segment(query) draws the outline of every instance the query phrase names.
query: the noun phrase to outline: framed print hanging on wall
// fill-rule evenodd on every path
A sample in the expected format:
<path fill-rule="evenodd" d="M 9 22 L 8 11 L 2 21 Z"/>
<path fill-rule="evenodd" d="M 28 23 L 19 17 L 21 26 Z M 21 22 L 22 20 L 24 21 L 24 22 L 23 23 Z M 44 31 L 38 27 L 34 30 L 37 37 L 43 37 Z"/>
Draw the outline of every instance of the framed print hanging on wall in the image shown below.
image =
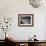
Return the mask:
<path fill-rule="evenodd" d="M 33 26 L 34 24 L 34 15 L 32 14 L 18 14 L 18 26 Z"/>

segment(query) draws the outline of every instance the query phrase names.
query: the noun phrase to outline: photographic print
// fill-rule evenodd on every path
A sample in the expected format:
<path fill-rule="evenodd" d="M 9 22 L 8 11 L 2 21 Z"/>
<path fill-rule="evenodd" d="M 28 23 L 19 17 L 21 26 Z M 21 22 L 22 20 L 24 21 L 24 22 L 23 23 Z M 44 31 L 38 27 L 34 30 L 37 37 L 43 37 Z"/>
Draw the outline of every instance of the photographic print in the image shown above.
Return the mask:
<path fill-rule="evenodd" d="M 34 24 L 33 19 L 33 14 L 18 14 L 18 25 L 21 26 L 33 26 L 33 22 Z"/>

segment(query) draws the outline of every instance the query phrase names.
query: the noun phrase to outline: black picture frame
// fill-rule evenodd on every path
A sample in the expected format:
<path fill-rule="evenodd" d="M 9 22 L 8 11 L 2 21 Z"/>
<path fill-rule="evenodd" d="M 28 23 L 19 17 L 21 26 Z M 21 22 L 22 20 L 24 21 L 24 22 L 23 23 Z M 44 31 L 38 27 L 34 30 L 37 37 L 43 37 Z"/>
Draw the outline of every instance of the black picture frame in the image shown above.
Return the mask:
<path fill-rule="evenodd" d="M 18 14 L 18 26 L 24 27 L 23 26 L 27 27 L 30 26 L 34 26 L 34 14 Z"/>

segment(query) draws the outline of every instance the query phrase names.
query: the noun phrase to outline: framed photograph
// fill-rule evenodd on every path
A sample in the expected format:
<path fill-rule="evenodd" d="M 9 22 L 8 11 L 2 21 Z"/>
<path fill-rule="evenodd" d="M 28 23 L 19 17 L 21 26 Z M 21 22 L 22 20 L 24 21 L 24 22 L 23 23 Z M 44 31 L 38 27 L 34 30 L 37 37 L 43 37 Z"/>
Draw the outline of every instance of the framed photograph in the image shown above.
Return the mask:
<path fill-rule="evenodd" d="M 34 24 L 34 19 L 33 14 L 18 14 L 18 26 L 33 26 Z"/>

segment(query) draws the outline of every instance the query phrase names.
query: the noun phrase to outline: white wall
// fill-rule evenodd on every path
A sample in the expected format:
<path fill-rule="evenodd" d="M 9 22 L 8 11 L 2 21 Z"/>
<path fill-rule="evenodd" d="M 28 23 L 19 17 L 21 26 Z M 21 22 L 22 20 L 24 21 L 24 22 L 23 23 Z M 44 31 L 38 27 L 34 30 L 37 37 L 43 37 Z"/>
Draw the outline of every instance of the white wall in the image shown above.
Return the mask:
<path fill-rule="evenodd" d="M 26 40 L 30 37 L 32 37 L 35 33 L 37 35 L 37 39 L 42 40 L 46 40 L 45 35 L 46 37 L 45 33 L 46 35 L 45 30 L 45 20 L 46 10 L 46 6 L 45 6 L 38 8 L 34 8 L 30 6 L 32 5 L 30 5 L 28 0 L 0 0 L 0 18 L 4 16 L 8 17 L 12 17 L 13 19 L 12 26 L 10 30 L 10 31 L 7 32 L 11 34 L 9 35 L 11 35 L 18 40 Z M 18 24 L 18 16 L 19 12 L 21 14 L 34 14 L 34 26 L 32 27 L 19 27 Z M 0 36 L 0 40 L 1 39 L 4 37 Z M 1 34 L 2 32 L 1 30 L 0 33 L 0 35 L 3 35 Z M 5 33 L 3 33 L 3 34 L 4 34 Z"/>

